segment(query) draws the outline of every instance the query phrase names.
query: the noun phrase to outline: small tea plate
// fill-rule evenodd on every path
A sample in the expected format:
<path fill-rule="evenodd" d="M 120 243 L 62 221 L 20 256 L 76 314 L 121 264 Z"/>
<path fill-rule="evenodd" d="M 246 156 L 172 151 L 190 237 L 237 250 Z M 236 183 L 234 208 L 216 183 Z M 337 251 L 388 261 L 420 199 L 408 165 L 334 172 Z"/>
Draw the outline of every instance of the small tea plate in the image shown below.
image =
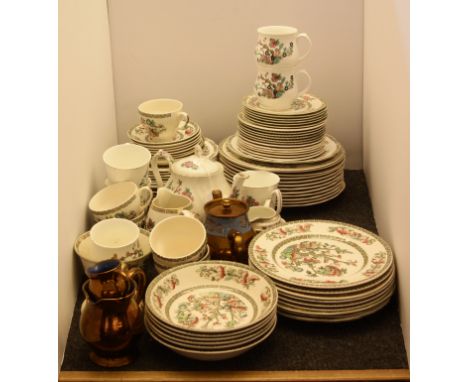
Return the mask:
<path fill-rule="evenodd" d="M 118 260 L 122 261 L 130 266 L 141 266 L 145 260 L 152 252 L 149 243 L 149 231 L 148 231 L 140 227 L 139 246 L 139 250 L 134 253 L 128 255 L 128 256 L 119 258 Z M 98 262 L 92 259 L 91 250 L 91 244 L 90 231 L 87 231 L 79 236 L 74 243 L 74 252 L 80 257 L 84 270 L 88 269 L 89 267 L 93 266 Z"/>
<path fill-rule="evenodd" d="M 138 125 L 128 130 L 127 135 L 132 141 L 148 145 L 157 146 L 161 146 L 165 147 L 170 146 L 175 144 L 180 145 L 185 141 L 194 138 L 200 134 L 200 129 L 199 125 L 193 122 L 189 122 L 186 126 L 177 128 L 177 133 L 175 137 L 172 141 L 166 142 L 161 142 L 156 134 L 152 133 L 150 129 L 142 125 Z"/>
<path fill-rule="evenodd" d="M 258 269 L 276 280 L 282 281 L 286 284 L 320 289 L 345 288 L 353 287 L 367 283 L 382 276 L 393 265 L 393 255 L 389 245 L 376 235 L 360 227 L 341 222 L 322 220 L 304 220 L 289 222 L 267 230 L 255 236 L 249 245 L 249 261 Z"/>
<path fill-rule="evenodd" d="M 243 99 L 242 104 L 245 107 L 256 112 L 272 115 L 296 115 L 311 114 L 316 113 L 326 108 L 326 104 L 318 98 L 312 95 L 308 94 L 304 94 L 296 98 L 289 109 L 278 111 L 273 111 L 262 106 L 257 96 L 253 95 L 249 95 Z"/>

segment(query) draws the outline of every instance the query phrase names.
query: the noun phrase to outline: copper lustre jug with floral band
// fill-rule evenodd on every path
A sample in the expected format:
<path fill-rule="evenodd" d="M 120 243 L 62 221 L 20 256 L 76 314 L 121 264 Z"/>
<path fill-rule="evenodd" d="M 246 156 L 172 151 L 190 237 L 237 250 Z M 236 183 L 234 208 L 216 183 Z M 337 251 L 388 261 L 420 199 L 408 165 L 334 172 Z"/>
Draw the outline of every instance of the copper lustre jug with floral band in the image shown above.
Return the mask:
<path fill-rule="evenodd" d="M 226 198 L 222 198 L 222 193 L 218 190 L 213 190 L 213 200 L 205 204 L 205 210 L 206 218 L 205 225 L 207 232 L 207 239 L 211 254 L 211 259 L 234 261 L 246 264 L 248 263 L 248 244 L 255 234 L 250 224 L 247 216 L 247 212 L 249 208 L 245 202 L 236 199 Z"/>

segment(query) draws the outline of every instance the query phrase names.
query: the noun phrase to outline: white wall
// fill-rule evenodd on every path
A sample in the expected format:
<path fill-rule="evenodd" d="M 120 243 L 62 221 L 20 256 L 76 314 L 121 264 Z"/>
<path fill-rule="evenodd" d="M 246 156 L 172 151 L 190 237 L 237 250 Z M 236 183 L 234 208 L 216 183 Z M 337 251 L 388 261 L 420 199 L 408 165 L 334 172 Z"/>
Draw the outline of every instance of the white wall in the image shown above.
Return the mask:
<path fill-rule="evenodd" d="M 106 0 L 60 0 L 59 5 L 59 188 L 59 230 L 58 237 L 59 271 L 58 290 L 59 295 L 58 360 L 60 366 L 64 351 L 78 288 L 80 265 L 73 251 L 73 244 L 76 237 L 87 229 L 87 202 L 102 184 L 104 177 L 104 169 L 101 159 L 102 152 L 108 147 L 117 143 L 108 22 Z"/>
<path fill-rule="evenodd" d="M 409 207 L 409 24 L 409 0 L 364 0 L 364 75 L 363 98 L 363 140 L 364 168 L 371 196 L 375 218 L 379 232 L 392 246 L 396 256 L 399 286 L 401 318 L 408 356 L 410 352 L 410 297 Z"/>
<path fill-rule="evenodd" d="M 362 168 L 362 39 L 363 15 L 362 0 L 239 0 L 233 1 L 223 0 L 180 0 L 164 1 L 142 0 L 111 0 L 109 4 L 109 18 L 111 35 L 117 122 L 120 143 L 127 141 L 126 131 L 138 122 L 136 107 L 144 100 L 163 97 L 180 99 L 193 119 L 199 123 L 205 135 L 217 141 L 236 131 L 236 117 L 242 98 L 251 93 L 256 74 L 256 67 L 253 54 L 256 41 L 256 28 L 263 25 L 291 25 L 309 34 L 314 48 L 302 67 L 307 69 L 313 80 L 311 91 L 325 100 L 329 108 L 329 132 L 342 142 L 347 152 L 347 168 Z"/>

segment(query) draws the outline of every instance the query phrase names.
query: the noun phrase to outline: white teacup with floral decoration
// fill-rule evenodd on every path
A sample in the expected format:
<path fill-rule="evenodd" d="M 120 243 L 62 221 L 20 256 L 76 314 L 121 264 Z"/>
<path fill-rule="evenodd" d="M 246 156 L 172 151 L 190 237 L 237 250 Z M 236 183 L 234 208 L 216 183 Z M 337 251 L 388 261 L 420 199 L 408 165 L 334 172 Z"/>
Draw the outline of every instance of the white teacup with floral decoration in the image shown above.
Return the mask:
<path fill-rule="evenodd" d="M 171 193 L 171 195 L 167 198 L 162 198 L 158 196 L 152 200 L 152 202 L 147 214 L 146 221 L 146 229 L 150 230 L 159 222 L 172 216 L 183 215 L 191 217 L 196 217 L 193 212 L 189 211 L 192 207 L 192 202 L 188 197 Z"/>
<path fill-rule="evenodd" d="M 266 171 L 246 171 L 236 174 L 233 178 L 233 184 L 235 185 L 239 177 L 247 175 L 247 177 L 241 184 L 239 188 L 234 186 L 231 196 L 245 202 L 249 207 L 254 206 L 269 206 L 275 209 L 277 213 L 280 213 L 282 208 L 282 197 L 281 192 L 278 188 L 280 177 L 274 173 Z"/>
<path fill-rule="evenodd" d="M 111 218 L 97 223 L 90 229 L 91 249 L 92 257 L 98 261 L 100 261 L 115 258 L 124 258 L 133 253 L 137 252 L 139 249 L 139 242 L 140 230 L 138 226 L 130 220 L 117 218 Z"/>
<path fill-rule="evenodd" d="M 123 143 L 125 144 L 116 145 L 109 148 L 103 153 L 103 162 L 104 160 L 107 176 L 107 181 L 109 184 L 128 181 L 132 181 L 139 186 L 147 174 L 151 157 L 151 152 L 146 148 L 139 145 L 128 143 Z"/>
<path fill-rule="evenodd" d="M 279 69 L 281 68 L 258 67 L 257 77 L 255 82 L 254 91 L 257 96 L 260 103 L 264 108 L 272 110 L 285 110 L 290 108 L 294 100 L 299 96 L 304 94 L 309 90 L 311 83 L 311 79 L 309 74 L 304 69 L 296 72 L 291 68 Z M 303 75 L 307 81 L 307 85 L 303 89 L 299 91 L 298 76 Z"/>
<path fill-rule="evenodd" d="M 258 35 L 257 43 L 255 52 L 257 63 L 261 65 L 274 65 L 295 66 L 309 54 L 311 49 L 311 41 L 309 37 L 306 33 L 298 33 L 297 28 L 286 26 L 264 26 L 257 29 Z M 298 50 L 297 41 L 301 38 L 305 39 L 307 43 L 306 51 L 300 55 Z"/>
<path fill-rule="evenodd" d="M 95 222 L 111 218 L 123 218 L 132 220 L 141 214 L 142 210 L 148 205 L 153 195 L 151 188 L 146 186 L 139 188 L 134 182 L 128 182 L 114 183 L 102 189 L 92 197 L 88 205 Z"/>
<path fill-rule="evenodd" d="M 152 132 L 161 142 L 165 142 L 173 140 L 176 136 L 178 127 L 183 120 L 184 126 L 188 125 L 189 117 L 187 113 L 182 111 L 183 107 L 183 103 L 174 99 L 152 99 L 139 104 L 138 109 L 140 116 L 140 120 L 141 124 L 149 128 Z"/>

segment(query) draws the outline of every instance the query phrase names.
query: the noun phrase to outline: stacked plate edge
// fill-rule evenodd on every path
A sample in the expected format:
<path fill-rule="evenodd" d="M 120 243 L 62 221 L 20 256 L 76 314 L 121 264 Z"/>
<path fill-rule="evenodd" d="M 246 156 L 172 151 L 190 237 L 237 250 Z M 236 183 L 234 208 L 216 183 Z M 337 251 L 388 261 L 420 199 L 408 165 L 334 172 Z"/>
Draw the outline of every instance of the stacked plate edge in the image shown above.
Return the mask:
<path fill-rule="evenodd" d="M 389 245 L 377 235 L 360 227 L 342 222 L 326 220 L 304 220 L 284 223 L 259 233 L 249 244 L 249 263 L 253 268 L 271 277 L 278 290 L 278 313 L 297 320 L 323 322 L 340 322 L 354 320 L 376 312 L 386 305 L 392 296 L 395 288 L 395 267 L 393 254 Z"/>
<path fill-rule="evenodd" d="M 148 332 L 157 342 L 183 356 L 194 359 L 214 361 L 236 357 L 261 343 L 270 336 L 276 325 L 276 311 L 278 295 L 275 285 L 267 276 L 243 264 L 225 261 L 210 261 L 187 264 L 172 268 L 160 274 L 148 286 L 145 298 L 145 324 Z"/>

